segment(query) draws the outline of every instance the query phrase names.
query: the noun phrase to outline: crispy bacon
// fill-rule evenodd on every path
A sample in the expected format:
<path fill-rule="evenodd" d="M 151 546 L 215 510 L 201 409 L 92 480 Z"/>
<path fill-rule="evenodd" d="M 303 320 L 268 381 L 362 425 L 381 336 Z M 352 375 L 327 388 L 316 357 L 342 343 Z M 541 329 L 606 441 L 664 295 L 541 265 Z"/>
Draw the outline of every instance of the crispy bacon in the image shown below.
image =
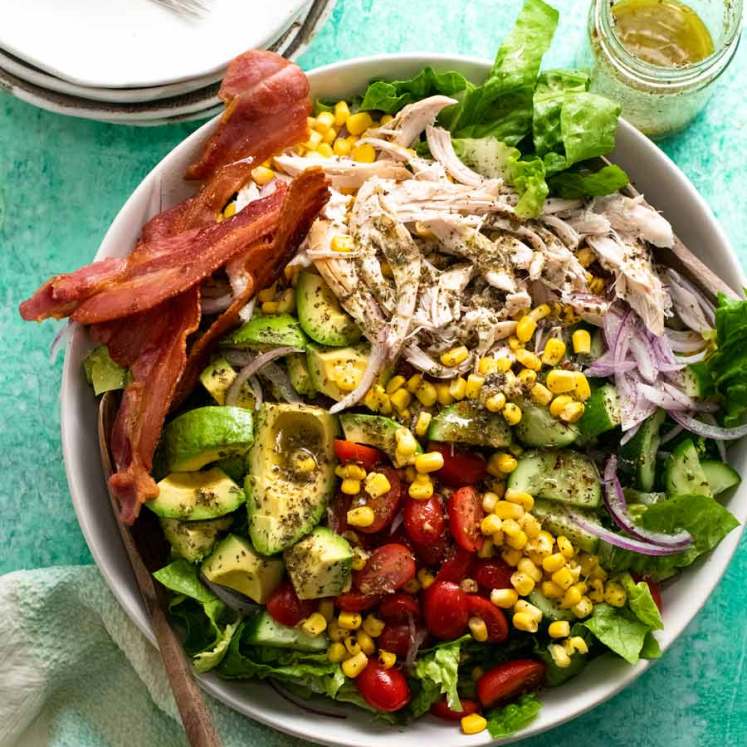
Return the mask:
<path fill-rule="evenodd" d="M 285 197 L 273 242 L 257 244 L 235 262 L 241 261 L 250 278 L 246 288 L 237 296 L 229 307 L 192 346 L 186 367 L 174 398 L 174 406 L 178 406 L 194 388 L 198 378 L 218 340 L 238 323 L 240 311 L 252 297 L 257 289 L 264 288 L 272 283 L 295 253 L 314 220 L 329 199 L 328 182 L 320 168 L 306 170 L 292 182 Z"/>
<path fill-rule="evenodd" d="M 155 449 L 178 381 L 186 363 L 186 342 L 189 335 L 197 329 L 200 317 L 198 288 L 193 288 L 163 303 L 140 318 L 141 343 L 139 352 L 130 369 L 132 380 L 125 390 L 111 436 L 111 448 L 117 470 L 108 481 L 112 492 L 119 500 L 122 520 L 130 525 L 137 517 L 141 503 L 158 496 L 158 487 L 150 474 Z"/>
<path fill-rule="evenodd" d="M 273 52 L 256 50 L 242 54 L 230 63 L 219 94 L 227 106 L 217 131 L 207 143 L 201 158 L 189 167 L 186 178 L 203 179 L 216 172 L 219 168 L 243 159 L 251 158 L 256 165 L 289 145 L 306 140 L 308 133 L 307 117 L 311 112 L 308 80 L 299 67 Z"/>

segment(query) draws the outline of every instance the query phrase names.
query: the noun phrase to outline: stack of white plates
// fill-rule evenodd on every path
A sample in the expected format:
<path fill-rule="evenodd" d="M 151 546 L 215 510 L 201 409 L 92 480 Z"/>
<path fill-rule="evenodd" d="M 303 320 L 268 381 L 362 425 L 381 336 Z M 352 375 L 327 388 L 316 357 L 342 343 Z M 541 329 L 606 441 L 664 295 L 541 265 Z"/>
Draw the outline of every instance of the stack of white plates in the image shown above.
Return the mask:
<path fill-rule="evenodd" d="M 236 55 L 250 48 L 268 48 L 291 58 L 300 53 L 330 13 L 335 0 L 199 0 L 203 13 L 180 12 L 168 6 L 180 5 L 184 0 L 0 0 L 0 88 L 33 105 L 61 114 L 122 124 L 151 125 L 205 118 L 217 113 L 223 107 L 216 95 L 227 64 Z"/>

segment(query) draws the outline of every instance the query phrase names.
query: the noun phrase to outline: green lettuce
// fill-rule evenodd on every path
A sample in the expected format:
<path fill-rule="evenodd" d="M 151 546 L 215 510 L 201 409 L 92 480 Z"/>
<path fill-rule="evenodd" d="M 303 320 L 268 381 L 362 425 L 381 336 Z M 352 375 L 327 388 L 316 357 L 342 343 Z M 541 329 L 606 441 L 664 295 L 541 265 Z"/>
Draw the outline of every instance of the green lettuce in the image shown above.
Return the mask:
<path fill-rule="evenodd" d="M 592 616 L 577 625 L 587 629 L 605 646 L 626 660 L 630 665 L 638 662 L 650 631 L 650 627 L 640 621 L 627 608 L 617 608 L 604 603 L 595 605 Z"/>
<path fill-rule="evenodd" d="M 561 114 L 564 102 L 573 94 L 584 93 L 588 90 L 589 77 L 586 73 L 579 71 L 553 70 L 542 73 L 539 78 L 533 96 L 533 142 L 536 153 L 541 156 L 556 150 L 562 152 L 563 142 L 561 123 Z"/>
<path fill-rule="evenodd" d="M 446 643 L 440 644 L 425 652 L 416 662 L 413 674 L 418 683 L 420 688 L 411 704 L 410 710 L 416 716 L 426 712 L 430 707 L 442 694 L 446 696 L 449 707 L 454 710 L 461 710 L 461 704 L 457 690 L 462 644 L 470 638 L 466 636 Z"/>
<path fill-rule="evenodd" d="M 742 424 L 747 417 L 747 301 L 730 299 L 720 293 L 716 313 L 717 352 L 708 361 L 709 371 L 716 390 L 723 397 L 726 407 L 724 424 L 729 427 Z"/>
<path fill-rule="evenodd" d="M 684 495 L 673 497 L 650 506 L 643 512 L 640 521 L 642 527 L 649 530 L 670 533 L 686 529 L 693 538 L 693 545 L 687 550 L 673 555 L 658 557 L 644 556 L 602 543 L 600 553 L 603 566 L 612 572 L 631 571 L 658 581 L 672 576 L 681 568 L 689 566 L 700 556 L 716 547 L 723 538 L 739 524 L 736 518 L 725 508 L 713 498 L 700 495 Z"/>
<path fill-rule="evenodd" d="M 113 361 L 105 345 L 101 345 L 94 348 L 88 353 L 83 362 L 84 373 L 88 382 L 92 387 L 96 396 L 108 391 L 123 389 L 129 383 L 129 372 Z"/>
<path fill-rule="evenodd" d="M 524 695 L 516 702 L 491 711 L 487 715 L 487 728 L 492 738 L 497 739 L 509 736 L 523 729 L 536 719 L 543 705 L 534 693 Z"/>
<path fill-rule="evenodd" d="M 427 67 L 411 79 L 398 81 L 373 81 L 367 88 L 360 106 L 361 110 L 378 110 L 390 114 L 394 114 L 407 105 L 427 97 L 438 94 L 452 96 L 473 87 L 461 74 L 453 71 L 437 73 L 431 67 Z"/>
<path fill-rule="evenodd" d="M 626 592 L 628 606 L 638 620 L 648 626 L 650 630 L 658 630 L 663 629 L 663 623 L 659 609 L 655 602 L 651 593 L 649 585 L 644 581 L 636 583 L 630 575 L 626 573 L 621 577 L 621 581 Z"/>
<path fill-rule="evenodd" d="M 577 199 L 587 197 L 595 197 L 615 193 L 629 184 L 629 178 L 625 171 L 616 165 L 608 165 L 594 172 L 586 170 L 578 171 L 567 171 L 550 176 L 547 181 L 551 192 L 555 195 L 568 199 Z"/>
<path fill-rule="evenodd" d="M 460 105 L 450 112 L 445 112 L 443 120 L 455 137 L 477 138 L 491 135 L 510 145 L 516 145 L 531 131 L 533 111 L 533 97 L 542 58 L 550 45 L 558 23 L 558 11 L 540 0 L 526 0 L 514 26 L 499 48 L 494 65 L 484 83 L 467 91 Z"/>

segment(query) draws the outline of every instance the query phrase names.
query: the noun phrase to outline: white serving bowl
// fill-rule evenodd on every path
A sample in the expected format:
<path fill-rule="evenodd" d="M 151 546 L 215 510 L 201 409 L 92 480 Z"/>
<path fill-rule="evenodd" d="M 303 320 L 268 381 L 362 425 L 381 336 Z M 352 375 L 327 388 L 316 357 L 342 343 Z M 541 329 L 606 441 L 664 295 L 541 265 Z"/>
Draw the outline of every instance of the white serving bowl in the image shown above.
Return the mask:
<path fill-rule="evenodd" d="M 112 514 L 98 455 L 96 428 L 96 401 L 81 372 L 81 362 L 91 343 L 80 329 L 72 337 L 65 359 L 61 401 L 62 443 L 68 481 L 78 520 L 100 571 L 131 619 L 152 642 L 154 638 Z M 348 715 L 345 720 L 310 715 L 279 697 L 266 683 L 226 681 L 214 675 L 201 676 L 201 683 L 210 694 L 243 714 L 289 734 L 326 744 L 372 747 L 395 743 L 403 747 L 418 747 L 431 743 L 490 745 L 488 732 L 466 738 L 452 725 L 428 716 L 403 729 L 388 728 L 357 709 L 338 707 Z M 745 286 L 745 278 L 731 246 L 708 206 L 676 165 L 649 140 L 627 123 L 622 121 L 612 159 L 628 171 L 640 191 L 665 215 L 685 244 L 736 290 Z M 151 171 L 121 209 L 102 242 L 95 259 L 128 254 L 135 243 L 144 221 L 158 209 L 158 197 L 162 190 L 164 208 L 185 197 L 192 189 L 181 180 L 187 166 L 197 155 L 205 139 L 217 125 L 217 116 L 180 144 Z M 456 69 L 477 82 L 485 75 L 491 63 L 472 58 L 431 55 L 391 55 L 344 61 L 309 72 L 314 97 L 345 97 L 361 91 L 372 77 L 405 79 L 430 64 L 438 70 Z M 616 694 L 651 665 L 644 661 L 633 667 L 608 654 L 592 662 L 581 675 L 560 688 L 543 692 L 543 709 L 537 720 L 513 740 L 542 732 L 587 711 Z M 722 576 L 739 542 L 740 530 L 732 531 L 712 554 L 685 571 L 680 578 L 664 591 L 664 629 L 657 637 L 666 650 L 698 612 Z M 747 482 L 730 499 L 728 507 L 743 524 L 747 516 Z M 740 472 L 747 470 L 747 440 L 733 446 L 729 458 Z"/>

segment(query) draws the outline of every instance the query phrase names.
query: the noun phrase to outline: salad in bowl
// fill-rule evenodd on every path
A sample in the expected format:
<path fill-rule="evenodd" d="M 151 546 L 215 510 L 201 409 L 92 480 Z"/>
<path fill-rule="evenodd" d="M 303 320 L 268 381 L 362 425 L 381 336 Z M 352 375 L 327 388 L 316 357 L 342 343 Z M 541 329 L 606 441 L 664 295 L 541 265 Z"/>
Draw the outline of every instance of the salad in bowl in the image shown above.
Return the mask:
<path fill-rule="evenodd" d="M 52 279 L 20 308 L 27 320 L 68 317 L 96 342 L 83 367 L 96 395 L 122 390 L 110 443 L 116 470 L 108 483 L 126 523 L 156 518 L 169 553 L 155 577 L 171 592 L 170 611 L 197 670 L 232 679 L 261 679 L 301 705 L 312 694 L 352 704 L 396 725 L 431 714 L 472 734 L 508 735 L 532 722 L 541 708 L 541 689 L 561 686 L 605 652 L 633 663 L 660 655 L 655 631 L 662 629 L 660 586 L 713 549 L 738 523 L 722 503 L 740 482 L 723 446 L 746 435 L 743 366 L 746 306 L 734 294 L 713 297 L 665 259 L 675 240 L 670 224 L 630 187 L 624 170 L 601 159 L 613 149 L 620 108 L 588 90 L 588 77 L 577 71 L 539 71 L 557 23 L 557 13 L 540 0 L 528 0 L 485 81 L 475 84 L 458 73 L 427 68 L 408 80 L 375 80 L 355 98 L 311 101 L 304 72 L 271 52 L 248 52 L 232 62 L 221 90 L 227 110 L 186 175 L 201 184 L 193 196 L 150 219 L 133 251 Z"/>

